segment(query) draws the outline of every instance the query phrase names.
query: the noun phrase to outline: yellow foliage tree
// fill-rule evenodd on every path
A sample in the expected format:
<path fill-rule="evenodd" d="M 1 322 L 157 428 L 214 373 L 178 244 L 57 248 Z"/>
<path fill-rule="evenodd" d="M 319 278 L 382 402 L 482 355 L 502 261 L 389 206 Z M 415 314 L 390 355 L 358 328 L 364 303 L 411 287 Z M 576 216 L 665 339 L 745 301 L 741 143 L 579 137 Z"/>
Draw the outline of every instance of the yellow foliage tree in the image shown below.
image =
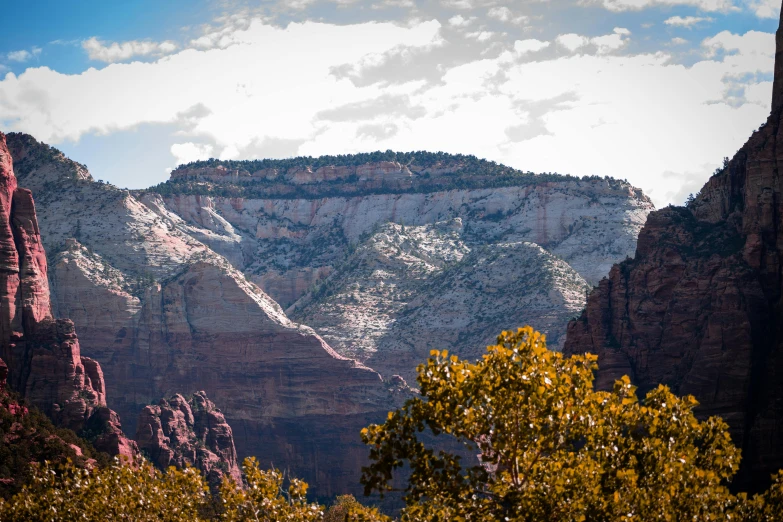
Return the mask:
<path fill-rule="evenodd" d="M 693 397 L 678 398 L 661 385 L 639 402 L 627 376 L 616 383 L 612 392 L 593 391 L 593 371 L 597 368 L 595 355 L 567 357 L 547 349 L 544 336 L 527 326 L 515 332 L 503 332 L 479 362 L 471 363 L 435 350 L 426 364 L 418 367 L 421 396 L 407 401 L 403 408 L 389 414 L 384 425 L 373 425 L 362 431 L 362 440 L 371 447 L 371 465 L 363 470 L 365 493 L 389 491 L 394 471 L 407 464 L 410 472 L 402 517 L 403 521 L 576 521 L 783 520 L 783 484 L 779 478 L 769 492 L 753 499 L 731 494 L 726 485 L 739 467 L 740 453 L 732 444 L 725 423 L 717 416 L 700 423 L 692 413 L 697 403 Z M 460 455 L 428 447 L 426 431 L 437 437 L 445 436 L 465 444 L 467 454 L 481 455 L 477 465 L 463 467 Z"/>
<path fill-rule="evenodd" d="M 90 469 L 77 468 L 70 463 L 54 467 L 47 463 L 39 467 L 31 483 L 27 485 L 8 502 L 0 502 L 0 520 L 20 522 L 72 522 L 119 520 L 135 521 L 190 522 L 200 519 L 200 513 L 210 501 L 209 490 L 205 481 L 196 468 L 177 469 L 172 467 L 165 473 L 143 460 L 136 467 L 118 464 L 110 467 Z"/>

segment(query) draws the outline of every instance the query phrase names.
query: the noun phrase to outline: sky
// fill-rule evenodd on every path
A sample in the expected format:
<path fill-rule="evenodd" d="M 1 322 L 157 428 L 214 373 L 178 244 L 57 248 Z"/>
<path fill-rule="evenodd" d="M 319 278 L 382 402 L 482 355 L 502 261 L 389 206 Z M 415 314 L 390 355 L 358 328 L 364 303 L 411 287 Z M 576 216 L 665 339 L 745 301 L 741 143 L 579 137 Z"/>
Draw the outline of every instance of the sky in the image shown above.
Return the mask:
<path fill-rule="evenodd" d="M 0 36 L 0 130 L 27 132 L 87 165 L 94 177 L 126 188 L 143 188 L 165 181 L 176 165 L 204 158 L 252 159 L 394 150 L 424 150 L 471 154 L 527 171 L 616 177 L 642 188 L 658 207 L 680 203 L 697 191 L 726 156 L 732 156 L 769 115 L 775 37 L 781 4 L 767 0 L 529 0 L 516 2 L 487 0 L 212 0 L 123 1 L 87 0 L 0 0 L 4 23 Z"/>

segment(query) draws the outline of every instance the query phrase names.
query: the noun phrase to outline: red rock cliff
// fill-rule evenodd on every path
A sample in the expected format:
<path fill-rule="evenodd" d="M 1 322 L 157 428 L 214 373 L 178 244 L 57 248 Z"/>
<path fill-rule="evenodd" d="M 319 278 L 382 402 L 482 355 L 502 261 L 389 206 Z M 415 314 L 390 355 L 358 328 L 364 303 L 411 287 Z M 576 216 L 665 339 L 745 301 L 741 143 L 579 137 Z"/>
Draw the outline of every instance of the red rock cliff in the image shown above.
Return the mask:
<path fill-rule="evenodd" d="M 136 453 L 135 444 L 125 438 L 119 428 L 119 419 L 106 406 L 105 385 L 100 365 L 94 360 L 81 356 L 79 342 L 72 322 L 66 319 L 54 320 L 51 311 L 46 255 L 42 244 L 31 191 L 18 187 L 5 137 L 0 132 L 0 356 L 7 366 L 9 386 L 47 414 L 56 424 L 86 434 L 91 434 L 97 449 L 114 454 L 132 455 Z"/>
<path fill-rule="evenodd" d="M 564 351 L 568 353 L 592 352 L 599 355 L 598 387 L 605 388 L 625 373 L 644 391 L 664 382 L 679 394 L 693 394 L 700 402 L 700 416 L 720 415 L 730 424 L 733 437 L 743 451 L 743 465 L 738 479 L 750 487 L 762 487 L 772 473 L 783 467 L 783 290 L 781 275 L 783 268 L 783 59 L 783 33 L 778 29 L 772 111 L 766 123 L 752 136 L 722 171 L 713 176 L 687 208 L 670 207 L 651 213 L 639 236 L 635 258 L 614 266 L 606 279 L 590 294 L 585 312 L 569 325 Z"/>
<path fill-rule="evenodd" d="M 177 393 L 168 400 L 163 399 L 156 405 L 145 406 L 139 417 L 136 439 L 140 447 L 158 467 L 165 469 L 170 466 L 184 467 L 186 465 L 194 466 L 201 470 L 211 486 L 218 487 L 226 475 L 239 484 L 243 484 L 233 437 L 233 433 L 224 416 L 204 392 L 193 393 L 188 399 Z"/>

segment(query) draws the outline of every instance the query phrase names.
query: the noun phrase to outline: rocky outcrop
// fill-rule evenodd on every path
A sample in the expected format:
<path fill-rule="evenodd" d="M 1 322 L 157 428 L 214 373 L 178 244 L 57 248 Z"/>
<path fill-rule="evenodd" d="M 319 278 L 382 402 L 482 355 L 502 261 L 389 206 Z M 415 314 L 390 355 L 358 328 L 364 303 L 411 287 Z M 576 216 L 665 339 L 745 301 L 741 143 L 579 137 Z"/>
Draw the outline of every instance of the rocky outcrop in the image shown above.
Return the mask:
<path fill-rule="evenodd" d="M 728 163 L 710 179 L 687 208 L 669 207 L 651 214 L 640 234 L 635 258 L 615 266 L 589 297 L 585 313 L 569 325 L 565 349 L 567 353 L 593 352 L 599 354 L 598 386 L 605 388 L 625 373 L 644 391 L 662 382 L 680 394 L 692 394 L 700 401 L 699 416 L 720 415 L 730 424 L 734 440 L 743 450 L 743 464 L 738 478 L 752 487 L 763 485 L 783 464 L 783 283 L 781 276 L 783 268 L 783 110 L 782 33 L 778 30 L 772 114 Z"/>
<path fill-rule="evenodd" d="M 532 323 L 549 336 L 550 347 L 562 346 L 560 335 L 568 321 L 582 310 L 589 285 L 567 263 L 554 257 L 536 244 L 524 242 L 497 242 L 471 248 L 462 240 L 463 226 L 460 218 L 451 221 L 416 227 L 388 223 L 358 245 L 354 252 L 314 291 L 294 305 L 290 313 L 299 321 L 315 328 L 338 352 L 347 353 L 386 375 L 398 374 L 415 383 L 415 368 L 434 349 L 446 349 L 463 358 L 478 359 L 501 331 Z"/>
<path fill-rule="evenodd" d="M 486 188 L 455 188 L 437 191 L 433 188 L 417 192 L 413 190 L 397 193 L 377 190 L 355 195 L 326 193 L 322 196 L 232 197 L 189 194 L 193 187 L 182 187 L 174 183 L 166 189 L 165 207 L 188 223 L 212 231 L 202 239 L 207 243 L 226 250 L 226 241 L 235 240 L 235 258 L 243 257 L 244 263 L 236 266 L 246 273 L 274 299 L 286 308 L 307 294 L 308 287 L 301 282 L 319 283 L 342 261 L 351 249 L 386 223 L 423 226 L 459 218 L 463 224 L 462 238 L 470 247 L 501 242 L 529 242 L 537 244 L 563 259 L 590 283 L 597 283 L 612 265 L 633 253 L 638 232 L 654 205 L 639 190 L 622 181 L 603 179 L 581 179 L 564 177 L 552 180 L 525 177 L 519 184 Z M 225 231 L 228 223 L 231 233 Z"/>
<path fill-rule="evenodd" d="M 46 414 L 58 425 L 83 433 L 89 424 L 95 429 L 94 436 L 101 447 L 115 454 L 133 455 L 135 446 L 124 438 L 118 424 L 99 422 L 100 416 L 106 413 L 105 383 L 100 365 L 92 359 L 81 356 L 80 346 L 72 321 L 65 319 L 54 320 L 51 311 L 46 255 L 42 243 L 32 195 L 29 190 L 18 188 L 11 157 L 6 145 L 6 137 L 0 133 L 0 303 L 0 355 L 7 365 L 9 386 Z M 114 448 L 101 442 L 109 436 L 123 442 Z"/>
<path fill-rule="evenodd" d="M 243 484 L 231 427 L 227 423 L 224 416 L 204 392 L 200 391 L 193 394 L 187 399 L 178 393 L 167 400 L 162 398 L 157 405 L 145 406 L 139 417 L 136 439 L 140 449 L 160 468 L 194 466 L 204 474 L 211 486 L 216 487 L 220 485 L 224 478 L 230 478 L 238 484 Z"/>
<path fill-rule="evenodd" d="M 98 464 L 95 449 L 78 437 L 73 431 L 55 427 L 47 417 L 6 389 L 8 369 L 5 363 L 0 359 L 0 499 L 7 499 L 28 483 L 33 475 L 33 467 L 45 461 L 57 464 L 64 463 L 68 460 L 77 467 L 90 468 Z"/>

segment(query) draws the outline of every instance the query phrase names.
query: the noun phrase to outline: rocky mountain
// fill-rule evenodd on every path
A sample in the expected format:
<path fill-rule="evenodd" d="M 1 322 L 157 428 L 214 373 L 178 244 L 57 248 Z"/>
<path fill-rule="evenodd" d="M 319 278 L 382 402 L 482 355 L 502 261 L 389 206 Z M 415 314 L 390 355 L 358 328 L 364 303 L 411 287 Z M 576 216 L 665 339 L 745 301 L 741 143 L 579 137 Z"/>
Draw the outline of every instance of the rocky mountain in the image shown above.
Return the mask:
<path fill-rule="evenodd" d="M 647 197 L 626 182 L 610 179 L 525 173 L 471 157 L 426 153 L 396 153 L 390 152 L 349 156 L 239 162 L 198 162 L 173 171 L 171 180 L 150 190 L 164 196 L 166 207 L 187 221 L 221 236 L 222 242 L 214 247 L 235 263 L 244 258 L 241 268 L 282 306 L 287 307 L 306 294 L 313 284 L 325 278 L 363 238 L 388 222 L 420 227 L 458 218 L 463 222 L 462 239 L 469 245 L 525 241 L 537 244 L 565 260 L 590 283 L 596 283 L 614 263 L 633 253 L 639 229 L 653 206 Z M 331 178 L 333 172 L 341 172 L 340 177 Z M 235 243 L 229 254 L 227 243 Z M 204 241 L 213 245 L 212 235 Z"/>
<path fill-rule="evenodd" d="M 625 373 L 644 391 L 662 382 L 679 394 L 693 394 L 700 402 L 700 416 L 719 415 L 730 424 L 735 441 L 742 449 L 740 480 L 756 487 L 768 482 L 770 474 L 783 467 L 783 283 L 783 176 L 783 139 L 783 32 L 778 28 L 771 116 L 723 168 L 716 172 L 687 207 L 670 207 L 651 213 L 639 236 L 635 258 L 615 265 L 589 297 L 586 311 L 569 326 L 564 350 L 569 353 L 593 352 L 599 355 L 598 385 L 605 388 Z"/>
<path fill-rule="evenodd" d="M 502 329 L 530 323 L 547 332 L 553 347 L 561 346 L 567 321 L 584 307 L 585 284 L 595 284 L 612 264 L 633 252 L 638 231 L 652 206 L 648 198 L 625 182 L 604 178 L 579 178 L 549 174 L 535 175 L 471 157 L 438 153 L 398 153 L 390 152 L 346 156 L 234 162 L 200 161 L 176 169 L 167 183 L 152 188 L 145 197 L 163 196 L 165 207 L 192 225 L 213 231 L 204 241 L 219 250 L 299 321 L 316 329 L 339 354 L 361 360 L 385 375 L 398 374 L 412 380 L 415 367 L 435 346 L 473 357 Z M 497 251 L 506 261 L 486 263 L 471 276 L 466 275 L 459 292 L 450 292 L 448 279 Z M 495 299 L 491 314 L 477 314 L 471 303 L 485 303 L 484 286 L 490 291 L 517 293 Z M 502 284 L 512 273 L 533 286 Z M 535 251 L 551 256 L 551 262 L 541 262 Z M 528 248 L 529 259 L 520 253 Z"/>
<path fill-rule="evenodd" d="M 357 434 L 363 426 L 383 418 L 400 397 L 396 383 L 385 384 L 378 373 L 338 354 L 308 327 L 292 322 L 278 305 L 228 261 L 197 238 L 219 243 L 212 232 L 188 223 L 166 208 L 160 197 L 148 194 L 140 199 L 126 191 L 91 180 L 85 169 L 51 148 L 23 134 L 9 134 L 9 147 L 16 160 L 20 182 L 35 188 L 41 205 L 40 227 L 51 246 L 53 300 L 60 314 L 69 314 L 78 325 L 85 352 L 102 364 L 106 374 L 106 391 L 113 408 L 121 414 L 130 433 L 136 432 L 137 413 L 162 396 L 203 390 L 220 405 L 233 429 L 239 455 L 256 455 L 262 461 L 290 469 L 310 482 L 319 495 L 330 495 L 355 488 L 366 451 Z"/>
<path fill-rule="evenodd" d="M 93 441 L 96 448 L 114 455 L 134 456 L 137 452 L 136 445 L 122 434 L 117 415 L 107 407 L 105 382 L 100 363 L 82 355 L 73 322 L 67 319 L 54 319 L 51 311 L 47 262 L 31 192 L 17 186 L 12 157 L 6 145 L 6 137 L 0 132 L 0 304 L 0 356 L 3 362 L 3 382 L 7 376 L 9 387 L 46 414 L 58 425 L 83 434 Z"/>
<path fill-rule="evenodd" d="M 39 221 L 49 256 L 52 302 L 57 314 L 70 316 L 78 327 L 82 349 L 104 367 L 109 405 L 121 415 L 131 433 L 136 432 L 137 413 L 160 398 L 203 390 L 220 406 L 233 430 L 238 456 L 257 455 L 261 462 L 287 468 L 309 482 L 318 496 L 351 491 L 367 453 L 357 434 L 365 424 L 378 421 L 409 392 L 405 380 L 431 347 L 445 340 L 471 356 L 503 329 L 534 321 L 557 343 L 568 321 L 584 304 L 584 287 L 634 250 L 637 232 L 653 205 L 638 189 L 618 180 L 525 173 L 471 157 L 423 153 L 390 153 L 253 162 L 203 162 L 178 168 L 167 183 L 145 191 L 130 192 L 93 180 L 86 168 L 25 134 L 9 134 L 8 141 L 21 184 L 33 189 L 39 202 Z M 481 296 L 484 288 L 499 294 L 492 302 Z M 453 309 L 451 322 L 436 320 L 441 313 Z M 453 338 L 455 327 L 465 330 L 462 338 Z"/>
<path fill-rule="evenodd" d="M 398 374 L 415 383 L 415 368 L 436 347 L 472 359 L 479 358 L 487 345 L 492 343 L 499 332 L 524 324 L 536 324 L 541 331 L 553 333 L 549 345 L 556 347 L 563 343 L 558 334 L 565 331 L 566 323 L 582 310 L 586 293 L 591 288 L 574 269 L 536 244 L 527 242 L 502 242 L 469 247 L 462 238 L 464 227 L 460 218 L 450 221 L 414 227 L 388 223 L 361 243 L 317 289 L 295 303 L 290 312 L 297 320 L 313 327 L 339 352 L 349 354 L 386 375 Z"/>
<path fill-rule="evenodd" d="M 194 466 L 202 472 L 212 487 L 218 487 L 225 477 L 229 477 L 237 483 L 242 485 L 242 476 L 240 470 L 231 427 L 227 423 L 224 416 L 202 390 L 186 398 L 178 393 L 169 399 L 161 399 L 157 405 L 146 406 L 140 414 L 135 437 L 140 449 L 160 468 Z"/>

